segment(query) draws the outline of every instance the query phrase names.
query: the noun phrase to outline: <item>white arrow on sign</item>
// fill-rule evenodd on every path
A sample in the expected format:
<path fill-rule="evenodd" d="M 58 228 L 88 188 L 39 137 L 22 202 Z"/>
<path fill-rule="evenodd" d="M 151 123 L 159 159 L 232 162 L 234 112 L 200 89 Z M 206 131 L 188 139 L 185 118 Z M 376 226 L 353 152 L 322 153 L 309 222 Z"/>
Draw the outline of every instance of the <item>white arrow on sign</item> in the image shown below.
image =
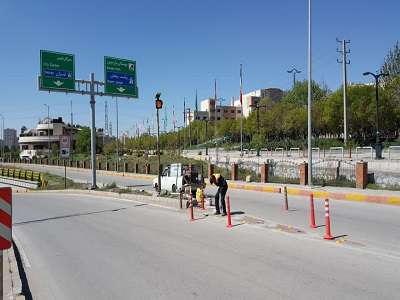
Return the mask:
<path fill-rule="evenodd" d="M 122 87 L 120 87 L 116 89 L 118 90 L 118 91 L 122 93 L 123 92 L 126 90 Z"/>
<path fill-rule="evenodd" d="M 62 83 L 64 82 L 62 82 L 58 80 L 53 82 L 55 83 L 54 84 L 58 86 L 59 87 L 64 84 Z"/>

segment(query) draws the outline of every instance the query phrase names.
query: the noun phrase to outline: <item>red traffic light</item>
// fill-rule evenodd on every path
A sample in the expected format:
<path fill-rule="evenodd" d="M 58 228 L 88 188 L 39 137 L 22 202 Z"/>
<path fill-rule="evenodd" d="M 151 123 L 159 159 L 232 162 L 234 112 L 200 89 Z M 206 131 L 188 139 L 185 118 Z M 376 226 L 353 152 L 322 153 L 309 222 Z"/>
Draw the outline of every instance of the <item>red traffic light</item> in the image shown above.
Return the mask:
<path fill-rule="evenodd" d="M 158 99 L 155 101 L 156 109 L 161 109 L 163 105 L 163 101 L 160 99 Z"/>

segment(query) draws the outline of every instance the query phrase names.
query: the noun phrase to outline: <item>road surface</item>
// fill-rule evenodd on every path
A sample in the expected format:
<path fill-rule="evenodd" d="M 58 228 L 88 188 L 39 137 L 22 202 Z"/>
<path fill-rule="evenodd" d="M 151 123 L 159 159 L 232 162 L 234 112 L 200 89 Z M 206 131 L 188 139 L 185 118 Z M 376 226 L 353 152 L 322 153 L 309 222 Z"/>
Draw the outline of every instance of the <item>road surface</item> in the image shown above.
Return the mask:
<path fill-rule="evenodd" d="M 319 239 L 307 233 L 290 233 L 269 228 L 265 225 L 239 225 L 228 231 L 225 218 L 212 216 L 189 223 L 187 212 L 183 212 L 109 198 L 77 195 L 59 193 L 26 193 L 14 195 L 14 233 L 20 247 L 33 299 L 257 299 L 397 299 L 400 292 L 398 276 L 400 272 L 400 257 L 372 251 L 356 245 L 347 245 Z"/>
<path fill-rule="evenodd" d="M 400 207 L 387 205 L 341 201 L 330 201 L 332 235 L 353 242 L 378 251 L 384 251 L 391 254 L 400 253 Z M 305 197 L 293 196 L 289 195 L 289 212 L 283 211 L 283 194 L 279 194 L 251 191 L 230 189 L 232 210 L 242 211 L 268 221 L 296 226 L 313 234 L 324 236 L 324 202 L 320 199 L 315 199 L 315 211 L 318 228 L 313 230 L 309 228 L 309 199 Z M 99 175 L 98 180 L 99 184 L 116 182 L 120 186 L 133 186 L 139 189 L 153 190 L 150 179 L 136 179 L 119 176 Z M 90 182 L 91 178 L 90 170 L 78 170 L 68 169 L 67 173 L 70 178 L 81 181 Z M 29 165 L 31 169 L 46 171 L 63 176 L 63 169 L 46 166 Z M 208 186 L 205 193 L 212 197 L 215 193 L 217 188 Z"/>

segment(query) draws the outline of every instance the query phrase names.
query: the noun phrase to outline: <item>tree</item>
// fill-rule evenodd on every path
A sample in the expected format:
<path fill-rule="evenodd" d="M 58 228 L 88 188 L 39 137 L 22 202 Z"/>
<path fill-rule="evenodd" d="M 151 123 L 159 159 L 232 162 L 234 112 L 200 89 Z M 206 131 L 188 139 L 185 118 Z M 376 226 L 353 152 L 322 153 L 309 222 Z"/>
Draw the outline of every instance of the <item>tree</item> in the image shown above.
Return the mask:
<path fill-rule="evenodd" d="M 76 149 L 77 153 L 82 153 L 86 154 L 90 153 L 91 149 L 91 135 L 90 128 L 88 127 L 82 127 L 81 130 L 78 131 L 76 135 Z"/>
<path fill-rule="evenodd" d="M 296 82 L 295 86 L 290 90 L 288 92 L 282 101 L 285 102 L 297 103 L 303 105 L 307 105 L 308 99 L 308 82 L 309 81 L 305 80 L 300 82 Z M 314 102 L 322 100 L 327 96 L 329 91 L 327 87 L 323 85 L 320 85 L 314 81 L 312 81 L 312 98 Z"/>
<path fill-rule="evenodd" d="M 383 77 L 382 80 L 386 83 L 390 81 L 393 77 L 400 76 L 400 46 L 398 40 L 397 42 L 393 48 L 389 50 L 389 52 L 386 57 L 383 65 L 381 68 L 381 73 L 385 73 L 390 75 L 390 77 Z"/>

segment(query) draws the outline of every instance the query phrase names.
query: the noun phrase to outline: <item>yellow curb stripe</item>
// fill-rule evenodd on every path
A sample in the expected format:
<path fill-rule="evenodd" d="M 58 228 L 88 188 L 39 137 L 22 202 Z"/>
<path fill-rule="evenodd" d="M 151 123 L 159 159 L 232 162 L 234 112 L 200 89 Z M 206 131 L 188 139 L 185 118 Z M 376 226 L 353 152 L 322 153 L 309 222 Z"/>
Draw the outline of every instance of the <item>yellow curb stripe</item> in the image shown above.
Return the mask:
<path fill-rule="evenodd" d="M 344 194 L 344 200 L 354 201 L 359 202 L 363 202 L 367 200 L 367 195 L 351 193 L 347 193 L 349 194 Z"/>
<path fill-rule="evenodd" d="M 388 197 L 387 202 L 389 204 L 396 205 L 400 205 L 400 197 L 392 196 L 394 197 Z"/>

